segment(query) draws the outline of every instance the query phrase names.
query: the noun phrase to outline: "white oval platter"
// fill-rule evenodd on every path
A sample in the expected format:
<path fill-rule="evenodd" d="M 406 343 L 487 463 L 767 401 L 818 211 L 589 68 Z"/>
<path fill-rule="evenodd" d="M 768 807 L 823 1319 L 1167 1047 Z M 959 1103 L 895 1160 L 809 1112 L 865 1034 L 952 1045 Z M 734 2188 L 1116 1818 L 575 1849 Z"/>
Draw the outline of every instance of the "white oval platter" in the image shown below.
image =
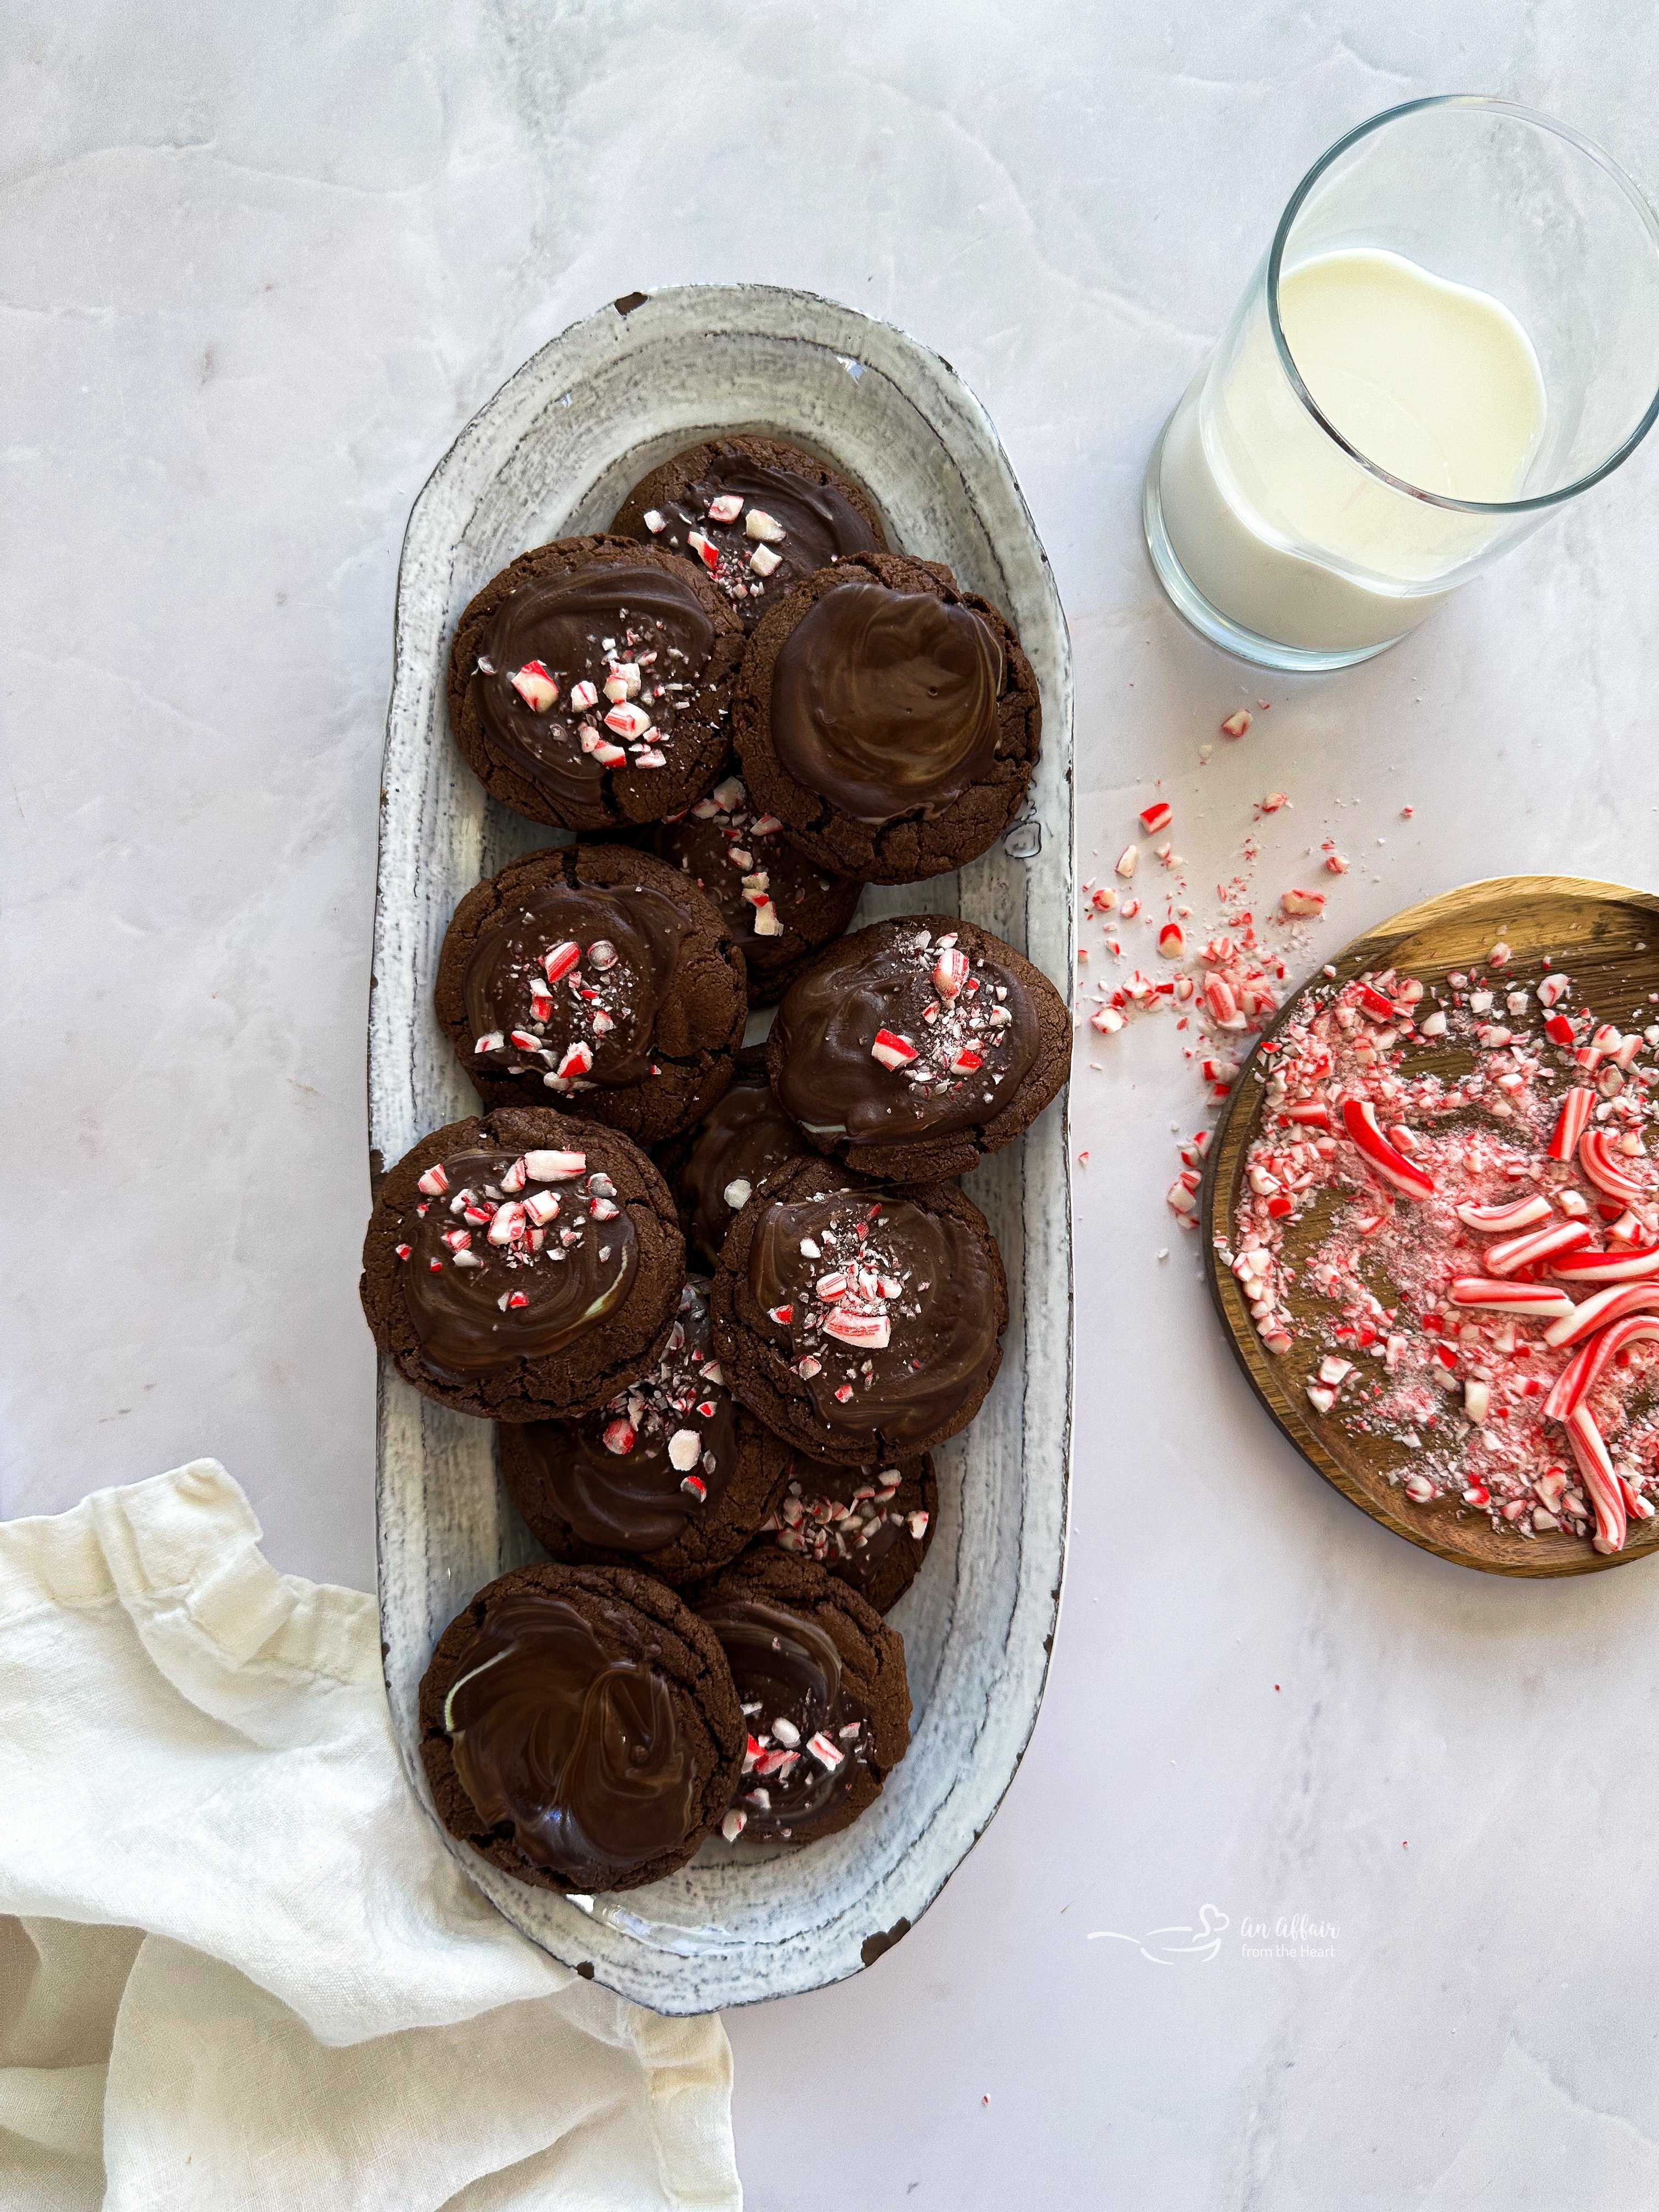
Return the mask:
<path fill-rule="evenodd" d="M 527 546 L 604 526 L 632 483 L 678 448 L 715 429 L 771 429 L 845 465 L 874 496 L 896 547 L 947 563 L 1012 619 L 1041 681 L 1043 749 L 1027 813 L 999 848 L 958 874 L 866 896 L 858 920 L 903 911 L 958 911 L 1024 950 L 1069 996 L 1073 965 L 1073 702 L 1068 635 L 1048 561 L 991 422 L 946 362 L 896 330 L 810 294 L 745 284 L 682 288 L 628 299 L 573 326 L 526 363 L 465 429 L 419 495 L 407 530 L 398 586 L 394 681 L 386 740 L 369 1044 L 370 1145 L 376 1173 L 426 1132 L 477 1109 L 433 1017 L 432 990 L 444 927 L 461 896 L 514 854 L 556 840 L 486 800 L 446 726 L 445 661 L 456 617 L 487 579 Z M 1010 1784 L 1036 1721 L 1057 1620 L 1065 1540 L 1074 1355 L 1065 1100 L 966 1182 L 1000 1240 L 1010 1277 L 1011 1315 L 1000 1377 L 972 1429 L 939 1453 L 941 1520 L 925 1570 L 892 1615 L 904 1636 L 915 1708 L 913 1746 L 878 1802 L 848 1832 L 795 1851 L 713 1843 L 672 1880 L 617 1896 L 574 1900 L 515 1882 L 447 1838 L 466 1873 L 526 1936 L 617 1992 L 669 2014 L 694 2013 L 817 1988 L 859 1971 L 913 1926 L 985 1828 Z M 383 1362 L 378 1400 L 379 1594 L 391 1711 L 411 1786 L 432 1810 L 417 1749 L 417 1686 L 437 1635 L 479 1586 L 539 1553 L 500 1487 L 491 1426 L 428 1402 Z"/>

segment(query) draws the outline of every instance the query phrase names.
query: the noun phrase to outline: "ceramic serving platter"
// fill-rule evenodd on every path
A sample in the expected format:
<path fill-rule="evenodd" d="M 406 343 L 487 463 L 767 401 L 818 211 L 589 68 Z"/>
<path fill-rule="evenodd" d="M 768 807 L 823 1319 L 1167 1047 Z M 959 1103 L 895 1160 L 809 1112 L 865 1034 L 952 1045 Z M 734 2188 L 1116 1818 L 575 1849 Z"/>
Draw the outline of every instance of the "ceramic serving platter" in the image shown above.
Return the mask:
<path fill-rule="evenodd" d="M 1525 1538 L 1493 1530 L 1489 1516 L 1447 1496 L 1424 1508 L 1411 1504 L 1399 1486 L 1413 1465 L 1407 1448 L 1390 1437 L 1346 1431 L 1339 1420 L 1316 1420 L 1310 1412 L 1305 1388 L 1319 1355 L 1308 1341 L 1282 1359 L 1264 1351 L 1237 1280 L 1215 1251 L 1216 1230 L 1235 1220 L 1249 1150 L 1264 1112 L 1261 1085 L 1243 1081 L 1234 1085 L 1211 1146 L 1203 1212 L 1205 1256 L 1211 1291 L 1236 1355 L 1271 1416 L 1311 1465 L 1346 1497 L 1391 1532 L 1457 1565 L 1528 1579 L 1601 1572 L 1659 1553 L 1659 1520 L 1632 1520 L 1625 1549 L 1607 1556 L 1565 1530 Z M 1443 985 L 1451 973 L 1480 966 L 1499 938 L 1512 947 L 1511 981 L 1534 982 L 1546 955 L 1574 981 L 1576 1002 L 1605 1022 L 1623 1023 L 1659 984 L 1659 896 L 1597 880 L 1555 876 L 1514 876 L 1464 885 L 1407 908 L 1350 944 L 1329 969 L 1338 983 L 1392 966 L 1431 987 Z M 1430 1051 L 1419 1043 L 1412 1054 L 1413 1070 L 1453 1077 L 1467 1072 L 1472 1054 L 1465 1045 Z M 1266 1033 L 1269 1040 L 1301 1010 L 1300 994 L 1289 1001 Z M 1289 1302 L 1298 1318 L 1322 1309 L 1299 1287 Z M 1304 1243 L 1316 1243 L 1323 1231 L 1310 1224 Z"/>
<path fill-rule="evenodd" d="M 571 328 L 527 362 L 467 427 L 420 495 L 406 533 L 397 600 L 395 672 L 386 747 L 369 1044 L 370 1139 L 375 1173 L 428 1130 L 477 1109 L 432 1013 L 441 936 L 456 903 L 477 880 L 550 836 L 487 800 L 447 729 L 443 675 L 455 618 L 480 585 L 527 546 L 604 526 L 634 481 L 677 450 L 717 428 L 773 430 L 845 466 L 872 491 L 896 547 L 945 562 L 1014 622 L 1042 686 L 1043 752 L 1026 813 L 995 849 L 969 868 L 917 887 L 867 891 L 858 920 L 927 908 L 960 913 L 1010 940 L 1066 989 L 1073 969 L 1072 684 L 1066 629 L 1051 573 L 1012 470 L 987 416 L 947 363 L 896 330 L 816 296 L 760 285 L 634 295 Z M 913 1746 L 875 1807 L 846 1833 L 797 1850 L 714 1842 L 674 1878 L 612 1898 L 568 1899 L 515 1882 L 447 1838 L 467 1874 L 528 1937 L 614 1990 L 665 2013 L 686 2014 L 820 1987 L 866 1966 L 915 1923 L 982 1832 L 1009 1785 L 1036 1721 L 1057 1617 L 1065 1540 L 1073 1361 L 1066 1122 L 1063 1100 L 965 1183 L 998 1237 L 1010 1277 L 1011 1315 L 1000 1377 L 972 1429 L 939 1452 L 940 1524 L 923 1572 L 892 1615 L 904 1636 L 915 1708 Z M 417 1742 L 416 1688 L 438 1634 L 479 1586 L 538 1555 L 498 1481 L 492 1426 L 428 1402 L 382 1362 L 377 1427 L 380 1598 L 391 1710 L 410 1782 L 431 1812 Z"/>

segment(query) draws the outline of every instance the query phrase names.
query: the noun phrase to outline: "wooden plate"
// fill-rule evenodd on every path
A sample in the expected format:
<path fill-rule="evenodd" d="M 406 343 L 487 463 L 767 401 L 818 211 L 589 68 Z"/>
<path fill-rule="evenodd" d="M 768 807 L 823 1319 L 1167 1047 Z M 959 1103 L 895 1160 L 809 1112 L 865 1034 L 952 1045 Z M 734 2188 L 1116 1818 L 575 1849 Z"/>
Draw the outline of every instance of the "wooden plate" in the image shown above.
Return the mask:
<path fill-rule="evenodd" d="M 1248 1150 L 1262 1113 L 1262 1087 L 1249 1077 L 1252 1060 L 1224 1109 L 1209 1157 L 1201 1215 L 1207 1280 L 1233 1349 L 1259 1398 L 1306 1460 L 1349 1499 L 1390 1531 L 1454 1564 L 1493 1573 L 1535 1577 L 1590 1573 L 1646 1558 L 1659 1548 L 1659 1519 L 1632 1522 L 1624 1550 L 1607 1557 L 1565 1531 L 1526 1538 L 1494 1532 L 1486 1514 L 1450 1498 L 1413 1508 L 1389 1477 L 1409 1467 L 1412 1453 L 1395 1438 L 1346 1433 L 1336 1421 L 1315 1422 L 1304 1392 L 1319 1352 L 1299 1340 L 1291 1353 L 1279 1358 L 1263 1350 L 1236 1279 L 1217 1259 L 1216 1217 L 1231 1231 Z M 1659 982 L 1659 897 L 1615 884 L 1571 877 L 1518 876 L 1479 881 L 1407 908 L 1350 945 L 1334 962 L 1337 981 L 1392 965 L 1431 986 L 1455 970 L 1482 966 L 1493 943 L 1505 940 L 1514 953 L 1507 975 L 1516 984 L 1535 983 L 1546 953 L 1574 981 L 1574 1004 L 1622 1027 Z M 1452 1044 L 1438 1054 L 1416 1048 L 1413 1071 L 1461 1075 L 1471 1064 L 1468 1048 Z M 1300 994 L 1285 1006 L 1267 1033 L 1272 1036 L 1291 1018 Z M 1288 1304 L 1298 1319 L 1310 1309 L 1298 1292 Z"/>

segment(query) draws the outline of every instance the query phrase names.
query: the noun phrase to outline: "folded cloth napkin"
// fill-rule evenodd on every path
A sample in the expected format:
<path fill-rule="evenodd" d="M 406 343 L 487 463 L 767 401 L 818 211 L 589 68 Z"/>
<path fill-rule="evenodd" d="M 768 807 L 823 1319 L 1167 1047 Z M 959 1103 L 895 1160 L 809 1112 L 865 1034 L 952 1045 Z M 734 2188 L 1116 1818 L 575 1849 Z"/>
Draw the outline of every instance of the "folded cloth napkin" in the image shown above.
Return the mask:
<path fill-rule="evenodd" d="M 730 2134 L 730 2049 L 717 2018 L 667 2021 L 582 1980 L 520 1936 L 468 1883 L 409 1790 L 390 1731 L 372 1598 L 277 1574 L 257 1549 L 261 1530 L 243 1493 L 217 1462 L 202 1460 L 144 1483 L 97 1493 L 64 1516 L 0 1524 L 0 2207 L 40 2212 L 601 2212 L 741 2204 Z"/>

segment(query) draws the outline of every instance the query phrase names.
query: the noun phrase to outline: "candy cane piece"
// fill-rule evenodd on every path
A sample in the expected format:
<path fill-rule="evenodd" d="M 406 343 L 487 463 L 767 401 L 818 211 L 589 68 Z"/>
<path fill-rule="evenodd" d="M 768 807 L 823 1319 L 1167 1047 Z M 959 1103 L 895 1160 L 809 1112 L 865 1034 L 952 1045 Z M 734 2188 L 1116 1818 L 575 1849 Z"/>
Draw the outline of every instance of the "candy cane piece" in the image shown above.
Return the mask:
<path fill-rule="evenodd" d="M 1461 1203 L 1455 1208 L 1458 1218 L 1468 1226 L 1486 1231 L 1517 1231 L 1550 1219 L 1553 1211 L 1549 1200 L 1540 1193 L 1504 1205 L 1490 1206 Z"/>
<path fill-rule="evenodd" d="M 1583 1343 L 1558 1377 L 1544 1405 L 1545 1418 L 1564 1422 L 1566 1415 L 1583 1401 L 1609 1361 L 1632 1343 L 1659 1340 L 1659 1318 L 1640 1315 L 1629 1316 L 1601 1331 Z"/>
<path fill-rule="evenodd" d="M 1454 1305 L 1516 1314 L 1533 1319 L 1547 1319 L 1559 1326 L 1571 1321 L 1577 1310 L 1565 1292 L 1543 1285 L 1520 1284 L 1483 1278 L 1458 1278 L 1450 1286 L 1450 1300 Z M 1546 1341 L 1554 1341 L 1553 1330 Z"/>
<path fill-rule="evenodd" d="M 1634 1312 L 1659 1312 L 1659 1285 L 1638 1283 L 1626 1286 L 1607 1288 L 1577 1304 L 1571 1315 L 1554 1323 L 1546 1333 L 1545 1342 L 1554 1349 L 1577 1344 L 1600 1329 Z"/>
<path fill-rule="evenodd" d="M 1547 1148 L 1547 1158 L 1565 1163 L 1572 1158 L 1581 1136 L 1586 1129 L 1595 1101 L 1595 1092 L 1581 1085 L 1570 1091 L 1564 1096 L 1555 1130 Z"/>
<path fill-rule="evenodd" d="M 1588 1180 L 1608 1196 L 1626 1204 L 1640 1203 L 1647 1194 L 1643 1185 L 1622 1171 L 1611 1151 L 1609 1138 L 1604 1130 L 1585 1128 L 1577 1143 L 1578 1162 Z"/>
<path fill-rule="evenodd" d="M 1563 1280 L 1602 1284 L 1637 1280 L 1659 1275 L 1659 1243 L 1624 1251 L 1577 1251 L 1553 1262 L 1551 1272 Z"/>
<path fill-rule="evenodd" d="M 1596 1528 L 1593 1548 L 1606 1556 L 1623 1549 L 1627 1529 L 1626 1512 L 1619 1484 L 1599 1428 L 1587 1410 L 1580 1406 L 1567 1415 L 1565 1425 L 1573 1455 L 1595 1512 Z"/>
<path fill-rule="evenodd" d="M 1367 1163 L 1383 1182 L 1406 1194 L 1420 1198 L 1433 1195 L 1436 1187 L 1432 1179 L 1388 1142 L 1377 1125 L 1375 1110 L 1369 1102 L 1350 1097 L 1343 1100 L 1341 1109 L 1345 1130 Z"/>
<path fill-rule="evenodd" d="M 1520 1268 L 1552 1257 L 1575 1252 L 1590 1243 L 1590 1231 L 1583 1223 L 1565 1222 L 1488 1246 L 1483 1258 L 1489 1274 L 1498 1277 L 1507 1276 Z"/>

